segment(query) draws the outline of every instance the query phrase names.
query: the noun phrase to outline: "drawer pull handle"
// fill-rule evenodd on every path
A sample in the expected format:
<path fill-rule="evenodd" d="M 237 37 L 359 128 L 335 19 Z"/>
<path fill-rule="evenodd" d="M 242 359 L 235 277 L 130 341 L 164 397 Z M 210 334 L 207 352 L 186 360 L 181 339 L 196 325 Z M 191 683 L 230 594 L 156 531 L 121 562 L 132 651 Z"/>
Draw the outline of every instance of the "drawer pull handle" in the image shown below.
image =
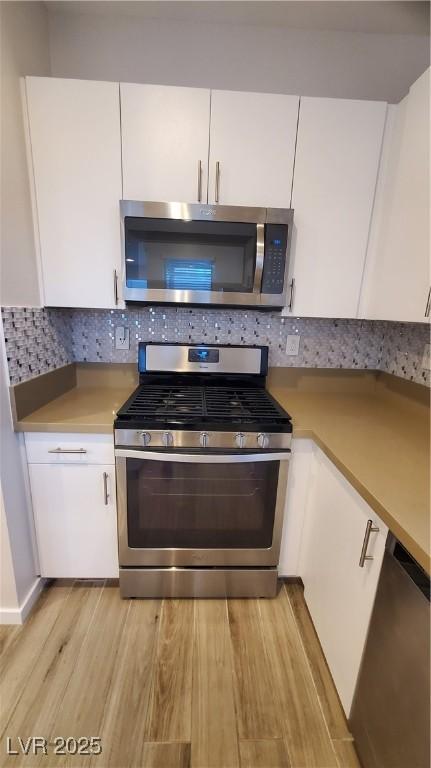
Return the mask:
<path fill-rule="evenodd" d="M 114 301 L 115 305 L 118 305 L 118 299 L 119 301 L 118 292 L 118 276 L 117 271 L 115 268 L 113 271 L 114 291 Z"/>
<path fill-rule="evenodd" d="M 197 196 L 198 202 L 202 202 L 202 164 L 201 160 L 198 160 L 198 175 L 197 192 Z"/>
<path fill-rule="evenodd" d="M 374 560 L 373 556 L 367 555 L 367 551 L 369 542 L 370 534 L 373 532 L 379 532 L 379 528 L 377 526 L 373 526 L 373 522 L 370 518 L 367 522 L 365 534 L 362 547 L 359 563 L 359 567 L 364 567 L 365 561 L 368 560 Z"/>
<path fill-rule="evenodd" d="M 293 311 L 293 305 L 295 289 L 295 279 L 293 276 L 290 283 L 290 300 L 288 306 L 289 311 Z"/>
<path fill-rule="evenodd" d="M 63 449 L 59 447 L 58 448 L 52 449 L 49 450 L 48 453 L 57 454 L 86 454 L 87 450 L 82 448 L 78 449 Z"/>
<path fill-rule="evenodd" d="M 219 203 L 220 181 L 220 162 L 218 161 L 216 162 L 215 183 L 215 203 Z"/>
<path fill-rule="evenodd" d="M 108 504 L 109 499 L 108 486 L 108 474 L 107 472 L 103 472 L 104 493 L 104 505 L 107 506 Z"/>

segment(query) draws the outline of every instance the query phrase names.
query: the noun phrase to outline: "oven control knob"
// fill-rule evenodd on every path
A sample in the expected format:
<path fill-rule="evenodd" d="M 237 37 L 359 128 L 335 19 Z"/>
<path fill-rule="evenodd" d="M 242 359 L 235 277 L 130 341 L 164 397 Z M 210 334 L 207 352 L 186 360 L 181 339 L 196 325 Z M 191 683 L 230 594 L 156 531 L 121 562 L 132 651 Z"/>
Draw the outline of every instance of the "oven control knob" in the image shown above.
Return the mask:
<path fill-rule="evenodd" d="M 170 447 L 173 443 L 173 437 L 172 433 L 168 432 L 164 432 L 162 436 L 162 442 L 165 447 Z"/>
<path fill-rule="evenodd" d="M 151 434 L 148 432 L 143 431 L 143 432 L 138 433 L 140 437 L 141 441 L 144 446 L 148 446 L 150 444 L 151 440 Z"/>
<path fill-rule="evenodd" d="M 267 448 L 269 444 L 269 440 L 268 436 L 264 433 L 259 433 L 257 436 L 257 442 L 259 447 L 262 448 Z"/>
<path fill-rule="evenodd" d="M 244 433 L 237 433 L 235 437 L 235 442 L 238 448 L 243 448 L 245 445 L 245 441 L 246 439 Z"/>
<path fill-rule="evenodd" d="M 200 434 L 199 443 L 200 441 L 200 446 L 204 448 L 208 447 L 209 441 L 209 436 L 208 432 L 201 432 Z"/>

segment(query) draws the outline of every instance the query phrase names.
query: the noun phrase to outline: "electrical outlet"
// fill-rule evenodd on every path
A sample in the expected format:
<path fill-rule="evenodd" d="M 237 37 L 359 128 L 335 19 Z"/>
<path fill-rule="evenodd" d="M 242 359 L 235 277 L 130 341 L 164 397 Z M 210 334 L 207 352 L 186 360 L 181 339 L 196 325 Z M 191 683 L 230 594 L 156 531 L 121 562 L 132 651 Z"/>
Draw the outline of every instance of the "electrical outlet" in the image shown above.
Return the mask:
<path fill-rule="evenodd" d="M 431 370 L 431 346 L 428 342 L 424 347 L 424 351 L 422 361 L 422 368 L 426 370 Z"/>
<path fill-rule="evenodd" d="M 287 355 L 296 356 L 299 354 L 300 335 L 298 334 L 287 335 L 286 352 Z"/>
<path fill-rule="evenodd" d="M 129 350 L 130 342 L 130 334 L 129 329 L 121 326 L 115 327 L 115 350 Z"/>

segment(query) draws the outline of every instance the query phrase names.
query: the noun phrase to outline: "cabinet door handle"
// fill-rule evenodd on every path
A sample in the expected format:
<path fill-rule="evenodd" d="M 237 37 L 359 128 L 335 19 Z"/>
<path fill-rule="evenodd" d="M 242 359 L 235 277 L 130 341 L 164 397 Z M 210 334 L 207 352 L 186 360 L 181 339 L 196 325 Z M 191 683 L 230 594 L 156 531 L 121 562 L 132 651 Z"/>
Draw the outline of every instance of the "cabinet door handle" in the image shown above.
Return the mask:
<path fill-rule="evenodd" d="M 57 454 L 86 454 L 87 450 L 82 448 L 78 449 L 63 449 L 59 447 L 56 447 L 58 448 L 48 450 L 48 453 Z"/>
<path fill-rule="evenodd" d="M 430 317 L 431 301 L 431 286 L 428 293 L 427 304 L 426 302 L 425 316 L 426 318 Z"/>
<path fill-rule="evenodd" d="M 118 305 L 118 276 L 117 271 L 115 268 L 113 272 L 114 288 L 114 301 L 115 305 Z"/>
<path fill-rule="evenodd" d="M 367 522 L 362 548 L 359 563 L 359 567 L 364 567 L 365 561 L 368 560 L 374 560 L 373 556 L 367 555 L 367 552 L 370 535 L 373 532 L 379 532 L 379 527 L 373 526 L 373 522 L 370 518 Z"/>
<path fill-rule="evenodd" d="M 289 311 L 293 311 L 293 305 L 295 289 L 295 278 L 293 277 L 290 283 L 290 298 L 288 306 Z"/>
<path fill-rule="evenodd" d="M 215 203 L 219 203 L 220 180 L 220 162 L 218 161 L 216 162 L 215 183 Z"/>
<path fill-rule="evenodd" d="M 198 159 L 198 170 L 197 191 L 197 198 L 198 202 L 202 202 L 202 161 Z"/>
<path fill-rule="evenodd" d="M 108 477 L 109 477 L 107 472 L 103 472 L 104 495 L 104 505 L 107 506 L 108 504 L 109 499 L 108 484 Z"/>

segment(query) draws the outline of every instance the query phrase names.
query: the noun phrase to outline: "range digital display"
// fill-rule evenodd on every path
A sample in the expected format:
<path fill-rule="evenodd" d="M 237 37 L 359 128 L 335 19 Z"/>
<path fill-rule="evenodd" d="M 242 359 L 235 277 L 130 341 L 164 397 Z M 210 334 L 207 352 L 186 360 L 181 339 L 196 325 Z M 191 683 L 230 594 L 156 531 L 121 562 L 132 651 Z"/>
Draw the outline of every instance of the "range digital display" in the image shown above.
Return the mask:
<path fill-rule="evenodd" d="M 188 350 L 188 362 L 207 363 L 219 363 L 219 350 L 211 348 L 193 348 Z"/>

